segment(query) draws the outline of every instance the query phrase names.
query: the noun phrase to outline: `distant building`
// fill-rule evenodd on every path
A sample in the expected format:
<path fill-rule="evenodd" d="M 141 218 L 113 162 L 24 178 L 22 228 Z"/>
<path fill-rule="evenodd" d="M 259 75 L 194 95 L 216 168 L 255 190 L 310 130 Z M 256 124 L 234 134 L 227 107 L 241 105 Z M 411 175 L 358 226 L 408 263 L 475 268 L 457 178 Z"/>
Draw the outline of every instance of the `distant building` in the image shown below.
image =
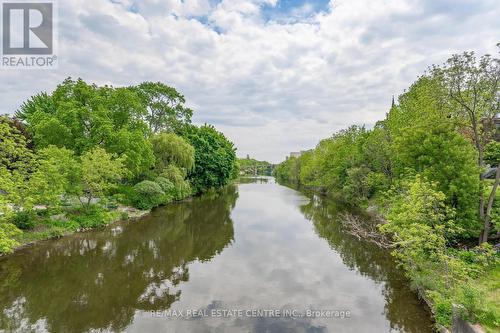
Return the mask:
<path fill-rule="evenodd" d="M 299 158 L 302 154 L 302 152 L 291 152 L 290 154 L 290 158 L 294 158 L 292 157 Z"/>
<path fill-rule="evenodd" d="M 500 142 L 500 113 L 497 113 L 493 118 L 493 122 L 495 127 L 494 130 L 494 139 L 498 142 Z"/>
<path fill-rule="evenodd" d="M 482 117 L 480 120 L 482 124 L 484 132 L 488 132 L 493 134 L 493 139 L 498 142 L 500 142 L 500 113 L 496 113 L 494 117 Z"/>

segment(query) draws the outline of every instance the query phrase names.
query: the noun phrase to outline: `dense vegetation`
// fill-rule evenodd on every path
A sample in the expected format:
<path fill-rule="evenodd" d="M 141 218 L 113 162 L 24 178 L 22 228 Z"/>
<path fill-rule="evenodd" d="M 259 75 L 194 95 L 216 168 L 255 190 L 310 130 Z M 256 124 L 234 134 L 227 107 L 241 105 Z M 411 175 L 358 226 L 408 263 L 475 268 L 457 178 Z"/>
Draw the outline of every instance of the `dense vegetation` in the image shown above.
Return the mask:
<path fill-rule="evenodd" d="M 273 172 L 274 165 L 266 161 L 261 161 L 251 158 L 248 155 L 246 158 L 238 159 L 238 162 L 240 171 L 240 175 L 247 176 L 271 176 Z"/>
<path fill-rule="evenodd" d="M 191 124 L 192 110 L 184 106 L 185 98 L 173 88 L 160 83 L 146 82 L 136 86 L 123 88 L 101 87 L 78 80 L 66 79 L 52 94 L 42 93 L 34 96 L 24 103 L 13 118 L 0 116 L 0 253 L 10 252 L 20 242 L 60 235 L 69 231 L 98 226 L 124 216 L 128 210 L 116 209 L 121 205 L 131 205 L 141 209 L 148 209 L 217 187 L 225 186 L 237 172 L 235 149 L 232 143 L 213 127 L 208 125 L 197 127 Z"/>
<path fill-rule="evenodd" d="M 345 200 L 355 205 L 377 204 L 385 222 L 380 225 L 380 231 L 390 236 L 394 253 L 414 285 L 431 300 L 437 323 L 450 326 L 453 304 L 457 304 L 461 316 L 472 321 L 479 321 L 489 327 L 500 327 L 500 313 L 497 302 L 489 301 L 481 285 L 495 283 L 488 276 L 498 276 L 499 266 L 498 249 L 487 242 L 497 240 L 500 230 L 500 200 L 496 200 L 500 176 L 500 145 L 495 115 L 500 112 L 500 60 L 487 55 L 478 59 L 469 52 L 451 57 L 443 66 L 433 66 L 410 87 L 392 106 L 385 119 L 377 123 L 371 130 L 358 126 L 351 126 L 320 142 L 317 147 L 298 158 L 290 158 L 276 167 L 275 174 L 278 180 L 319 188 L 339 195 Z M 494 179 L 487 179 L 488 170 Z"/>

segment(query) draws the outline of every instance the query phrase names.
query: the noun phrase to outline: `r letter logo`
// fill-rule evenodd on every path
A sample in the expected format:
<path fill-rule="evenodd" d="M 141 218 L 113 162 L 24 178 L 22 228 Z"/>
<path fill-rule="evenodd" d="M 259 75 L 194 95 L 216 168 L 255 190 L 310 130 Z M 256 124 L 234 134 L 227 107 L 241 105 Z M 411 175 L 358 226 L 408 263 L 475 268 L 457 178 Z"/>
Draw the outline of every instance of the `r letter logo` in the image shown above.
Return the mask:
<path fill-rule="evenodd" d="M 54 13 L 55 15 L 54 5 L 53 1 L 35 2 L 3 1 L 2 6 L 2 57 L 1 66 L 4 68 L 15 68 L 19 69 L 36 68 L 55 68 L 57 58 L 54 54 L 55 28 Z"/>

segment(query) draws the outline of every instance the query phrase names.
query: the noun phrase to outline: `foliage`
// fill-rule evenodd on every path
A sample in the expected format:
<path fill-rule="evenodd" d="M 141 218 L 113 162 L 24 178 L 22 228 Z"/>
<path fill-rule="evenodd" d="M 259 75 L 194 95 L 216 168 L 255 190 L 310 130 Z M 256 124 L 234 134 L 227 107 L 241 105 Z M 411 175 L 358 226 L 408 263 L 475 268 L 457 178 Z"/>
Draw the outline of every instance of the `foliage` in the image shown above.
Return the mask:
<path fill-rule="evenodd" d="M 496 166 L 500 164 L 500 142 L 498 142 L 494 141 L 489 143 L 485 146 L 484 157 L 485 162 L 492 166 Z"/>
<path fill-rule="evenodd" d="M 390 205 L 387 214 L 387 223 L 381 226 L 382 231 L 388 233 L 393 237 L 396 248 L 393 252 L 394 256 L 398 259 L 415 288 L 425 290 L 432 302 L 438 323 L 449 326 L 451 322 L 452 304 L 457 304 L 461 306 L 461 317 L 475 322 L 480 315 L 489 315 L 490 310 L 479 308 L 480 292 L 472 285 L 472 280 L 476 278 L 488 267 L 495 267 L 497 260 L 491 246 L 485 245 L 472 250 L 458 250 L 447 247 L 447 239 L 457 231 L 453 221 L 454 211 L 445 205 L 446 196 L 438 191 L 435 183 L 430 183 L 418 175 L 401 185 L 399 193 L 391 193 Z"/>
<path fill-rule="evenodd" d="M 195 156 L 195 152 L 193 147 L 181 137 L 173 133 L 168 133 L 162 132 L 152 137 L 151 142 L 152 140 L 153 149 L 156 161 L 156 165 L 155 169 L 158 174 L 161 174 L 166 167 L 170 165 L 175 165 L 186 173 L 194 168 Z"/>
<path fill-rule="evenodd" d="M 174 165 L 170 165 L 164 169 L 161 175 L 161 177 L 166 179 L 173 183 L 175 188 L 175 192 L 174 197 L 177 200 L 181 200 L 191 195 L 193 191 L 190 184 L 188 180 L 184 179 L 185 178 L 183 172 L 179 168 Z"/>
<path fill-rule="evenodd" d="M 55 146 L 49 146 L 39 151 L 37 156 L 38 166 L 37 170 L 32 174 L 28 182 L 30 193 L 34 198 L 34 202 L 38 204 L 57 205 L 61 202 L 62 196 L 77 192 L 77 187 L 81 177 L 80 174 L 81 170 L 80 165 L 73 155 L 73 152 L 65 148 L 59 148 Z"/>
<path fill-rule="evenodd" d="M 25 101 L 16 113 L 16 118 L 0 117 L 0 215 L 1 221 L 0 252 L 9 251 L 18 244 L 14 238 L 24 241 L 34 240 L 63 235 L 80 227 L 89 228 L 107 223 L 110 214 L 103 214 L 94 202 L 107 209 L 117 208 L 117 202 L 149 208 L 176 200 L 180 200 L 211 187 L 223 186 L 238 173 L 233 145 L 220 133 L 210 126 L 198 128 L 191 125 L 192 110 L 186 107 L 184 97 L 173 88 L 161 83 L 146 82 L 135 87 L 117 88 L 86 83 L 80 79 L 74 80 L 67 78 L 51 93 L 40 93 Z M 48 211 L 62 207 L 72 209 L 78 199 L 82 205 L 82 211 L 74 216 L 64 225 L 55 224 L 48 217 L 31 219 L 27 214 L 38 205 L 45 205 Z M 23 230 L 35 227 L 36 231 L 22 233 L 12 224 L 5 221 L 15 221 Z M 155 179 L 159 184 L 153 182 L 134 185 L 144 179 Z M 196 185 L 194 192 L 190 181 L 194 181 Z M 197 151 L 190 143 L 197 142 Z"/>
<path fill-rule="evenodd" d="M 191 124 L 192 110 L 184 106 L 185 100 L 184 96 L 179 93 L 175 88 L 168 86 L 160 82 L 145 82 L 133 88 L 141 97 L 143 105 L 147 108 L 147 113 L 145 119 L 153 133 L 159 133 L 162 131 L 179 131 L 183 126 Z"/>
<path fill-rule="evenodd" d="M 274 168 L 272 164 L 266 161 L 261 161 L 248 157 L 243 159 L 238 159 L 239 170 L 242 175 L 251 176 L 258 175 L 271 176 L 273 172 L 273 168 Z"/>
<path fill-rule="evenodd" d="M 359 205 L 371 200 L 382 206 L 380 211 L 387 221 L 380 229 L 393 237 L 394 254 L 413 284 L 430 298 L 437 322 L 449 326 L 451 320 L 452 304 L 459 304 L 462 309 L 459 314 L 465 319 L 493 324 L 498 316 L 494 306 L 485 306 L 482 301 L 486 296 L 473 279 L 485 279 L 484 273 L 498 266 L 498 255 L 486 242 L 490 234 L 499 233 L 500 207 L 497 190 L 500 185 L 500 172 L 495 180 L 483 179 L 479 176 L 487 170 L 487 166 L 496 167 L 500 160 L 500 144 L 494 141 L 500 136 L 492 118 L 500 111 L 500 59 L 486 55 L 478 59 L 470 51 L 459 55 L 453 55 L 443 66 L 434 66 L 394 102 L 384 120 L 379 121 L 371 131 L 358 126 L 351 126 L 320 142 L 314 150 L 304 153 L 298 158 L 289 158 L 276 167 L 275 174 L 278 180 L 318 187 L 341 195 L 352 203 Z M 468 250 L 458 244 L 471 244 L 478 235 L 480 246 Z"/>
<path fill-rule="evenodd" d="M 157 177 L 155 180 L 155 182 L 159 185 L 161 189 L 164 193 L 169 195 L 172 197 L 174 197 L 176 192 L 176 190 L 175 186 L 171 181 L 166 178 L 162 177 Z"/>
<path fill-rule="evenodd" d="M 474 52 L 465 52 L 461 54 L 457 54 L 448 59 L 446 63 L 441 66 L 433 66 L 431 74 L 441 82 L 445 88 L 446 93 L 442 96 L 444 103 L 449 106 L 451 116 L 460 124 L 462 132 L 472 140 L 478 156 L 477 162 L 478 168 L 479 175 L 485 169 L 485 146 L 498 135 L 493 119 L 500 111 L 500 58 L 494 58 L 489 55 L 485 55 L 477 59 Z M 491 230 L 491 212 L 500 180 L 498 176 L 493 187 L 488 188 L 488 194 L 481 190 L 478 194 L 478 215 L 483 225 L 479 241 L 481 243 L 487 241 Z M 500 49 L 500 43 L 496 45 Z"/>
<path fill-rule="evenodd" d="M 72 214 L 71 218 L 82 228 L 94 228 L 106 225 L 112 222 L 112 215 L 106 211 L 102 208 L 96 205 L 92 205 L 86 209 L 83 209 Z"/>
<path fill-rule="evenodd" d="M 18 212 L 11 218 L 10 222 L 16 226 L 18 228 L 22 230 L 30 230 L 34 228 L 36 223 L 36 216 L 35 212 L 26 210 Z"/>
<path fill-rule="evenodd" d="M 142 120 L 146 113 L 141 98 L 135 90 L 131 88 L 99 87 L 85 83 L 82 79 L 75 81 L 68 78 L 50 95 L 43 93 L 33 97 L 22 105 L 16 115 L 25 122 L 29 131 L 33 136 L 37 148 L 41 149 L 52 145 L 72 150 L 78 156 L 97 147 L 102 147 L 110 153 L 123 157 L 128 176 L 133 178 L 148 170 L 154 164 L 154 159 L 151 145 L 148 139 L 149 131 L 147 126 Z"/>
<path fill-rule="evenodd" d="M 114 159 L 112 154 L 108 154 L 103 148 L 97 148 L 83 154 L 81 158 L 81 183 L 79 188 L 76 188 L 77 192 L 76 195 L 82 195 L 87 199 L 86 202 L 82 202 L 82 205 L 89 207 L 92 199 L 101 196 L 112 187 L 123 176 L 123 165 L 121 159 Z"/>
<path fill-rule="evenodd" d="M 294 183 L 298 183 L 300 175 L 299 173 L 301 169 L 300 168 L 299 160 L 295 157 L 291 157 L 277 166 L 276 167 L 273 173 L 277 179 L 282 181 Z"/>
<path fill-rule="evenodd" d="M 414 83 L 407 93 L 400 96 L 400 104 L 394 107 L 389 114 L 387 123 L 391 132 L 394 172 L 397 178 L 404 177 L 409 169 L 421 174 L 430 181 L 437 183 L 438 189 L 446 195 L 446 203 L 457 210 L 457 221 L 464 229 L 464 236 L 474 236 L 478 235 L 480 227 L 477 221 L 477 199 L 479 195 L 479 170 L 476 165 L 477 155 L 468 139 L 459 133 L 455 122 L 447 116 L 450 112 L 442 100 L 442 85 L 434 78 L 422 77 Z"/>
<path fill-rule="evenodd" d="M 19 236 L 22 233 L 16 226 L 1 219 L 0 220 L 0 253 L 9 253 L 13 251 L 14 247 L 19 244 L 15 237 Z"/>
<path fill-rule="evenodd" d="M 478 156 L 468 138 L 463 136 L 456 121 L 449 117 L 449 106 L 442 101 L 443 87 L 438 79 L 424 76 L 418 79 L 409 90 L 399 97 L 399 105 L 393 105 L 386 118 L 370 130 L 357 126 L 352 126 L 335 134 L 319 143 L 314 150 L 303 153 L 299 158 L 290 158 L 276 167 L 275 174 L 279 180 L 299 183 L 306 186 L 320 187 L 343 196 L 350 203 L 360 205 L 372 198 L 382 196 L 393 184 L 410 175 L 418 173 L 431 182 L 435 183 L 437 189 L 445 195 L 445 203 L 456 211 L 455 221 L 461 226 L 462 233 L 456 236 L 463 238 L 478 235 L 481 227 L 477 220 L 477 209 L 480 186 L 476 161 Z"/>
<path fill-rule="evenodd" d="M 26 137 L 21 132 L 9 119 L 0 115 L 0 168 L 4 168 L 10 171 L 17 171 L 25 174 L 33 169 L 33 161 L 34 155 L 31 149 L 28 148 L 28 142 Z"/>
<path fill-rule="evenodd" d="M 186 130 L 183 135 L 195 149 L 195 166 L 193 170 L 189 172 L 188 177 L 196 192 L 198 193 L 211 188 L 215 188 L 227 185 L 231 179 L 236 163 L 236 157 L 234 145 L 222 133 L 217 131 L 213 126 L 207 125 L 198 128 L 193 126 Z"/>
<path fill-rule="evenodd" d="M 163 203 L 163 199 L 165 194 L 159 184 L 155 182 L 146 180 L 139 183 L 134 186 L 134 190 L 136 194 L 135 201 L 135 206 L 140 209 L 147 210 L 158 206 Z"/>

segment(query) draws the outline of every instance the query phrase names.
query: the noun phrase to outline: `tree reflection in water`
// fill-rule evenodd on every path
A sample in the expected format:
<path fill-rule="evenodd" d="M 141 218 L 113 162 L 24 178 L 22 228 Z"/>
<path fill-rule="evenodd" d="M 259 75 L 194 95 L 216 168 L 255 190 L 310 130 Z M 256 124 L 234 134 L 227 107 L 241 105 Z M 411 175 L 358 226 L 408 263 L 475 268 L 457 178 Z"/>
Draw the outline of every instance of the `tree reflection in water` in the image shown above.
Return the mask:
<path fill-rule="evenodd" d="M 230 216 L 238 195 L 235 187 L 230 186 L 218 192 L 213 192 L 187 202 L 169 205 L 154 211 L 151 215 L 132 223 L 121 223 L 100 231 L 77 234 L 24 249 L 0 261 L 0 330 L 12 331 L 46 329 L 52 332 L 81 332 L 93 329 L 119 331 L 130 325 L 136 310 L 166 310 L 182 295 L 178 285 L 189 279 L 188 263 L 195 261 L 209 261 L 231 244 L 234 238 L 233 225 Z"/>
<path fill-rule="evenodd" d="M 340 255 L 345 265 L 351 269 L 358 271 L 361 275 L 366 276 L 382 286 L 383 293 L 385 300 L 385 309 L 384 313 L 393 330 L 405 332 L 423 332 L 420 323 L 429 322 L 429 314 L 422 310 L 423 305 L 412 291 L 408 288 L 409 282 L 398 268 L 388 250 L 382 249 L 367 241 L 360 240 L 342 230 L 342 225 L 339 220 L 341 213 L 347 209 L 345 205 L 331 199 L 322 198 L 316 195 L 311 195 L 312 199 L 308 204 L 301 207 L 301 211 L 305 217 L 313 222 L 317 234 L 328 241 L 330 247 Z M 371 217 L 364 214 L 363 218 L 367 219 Z M 362 215 L 362 212 L 355 212 Z M 428 331 L 432 331 L 429 326 Z"/>

